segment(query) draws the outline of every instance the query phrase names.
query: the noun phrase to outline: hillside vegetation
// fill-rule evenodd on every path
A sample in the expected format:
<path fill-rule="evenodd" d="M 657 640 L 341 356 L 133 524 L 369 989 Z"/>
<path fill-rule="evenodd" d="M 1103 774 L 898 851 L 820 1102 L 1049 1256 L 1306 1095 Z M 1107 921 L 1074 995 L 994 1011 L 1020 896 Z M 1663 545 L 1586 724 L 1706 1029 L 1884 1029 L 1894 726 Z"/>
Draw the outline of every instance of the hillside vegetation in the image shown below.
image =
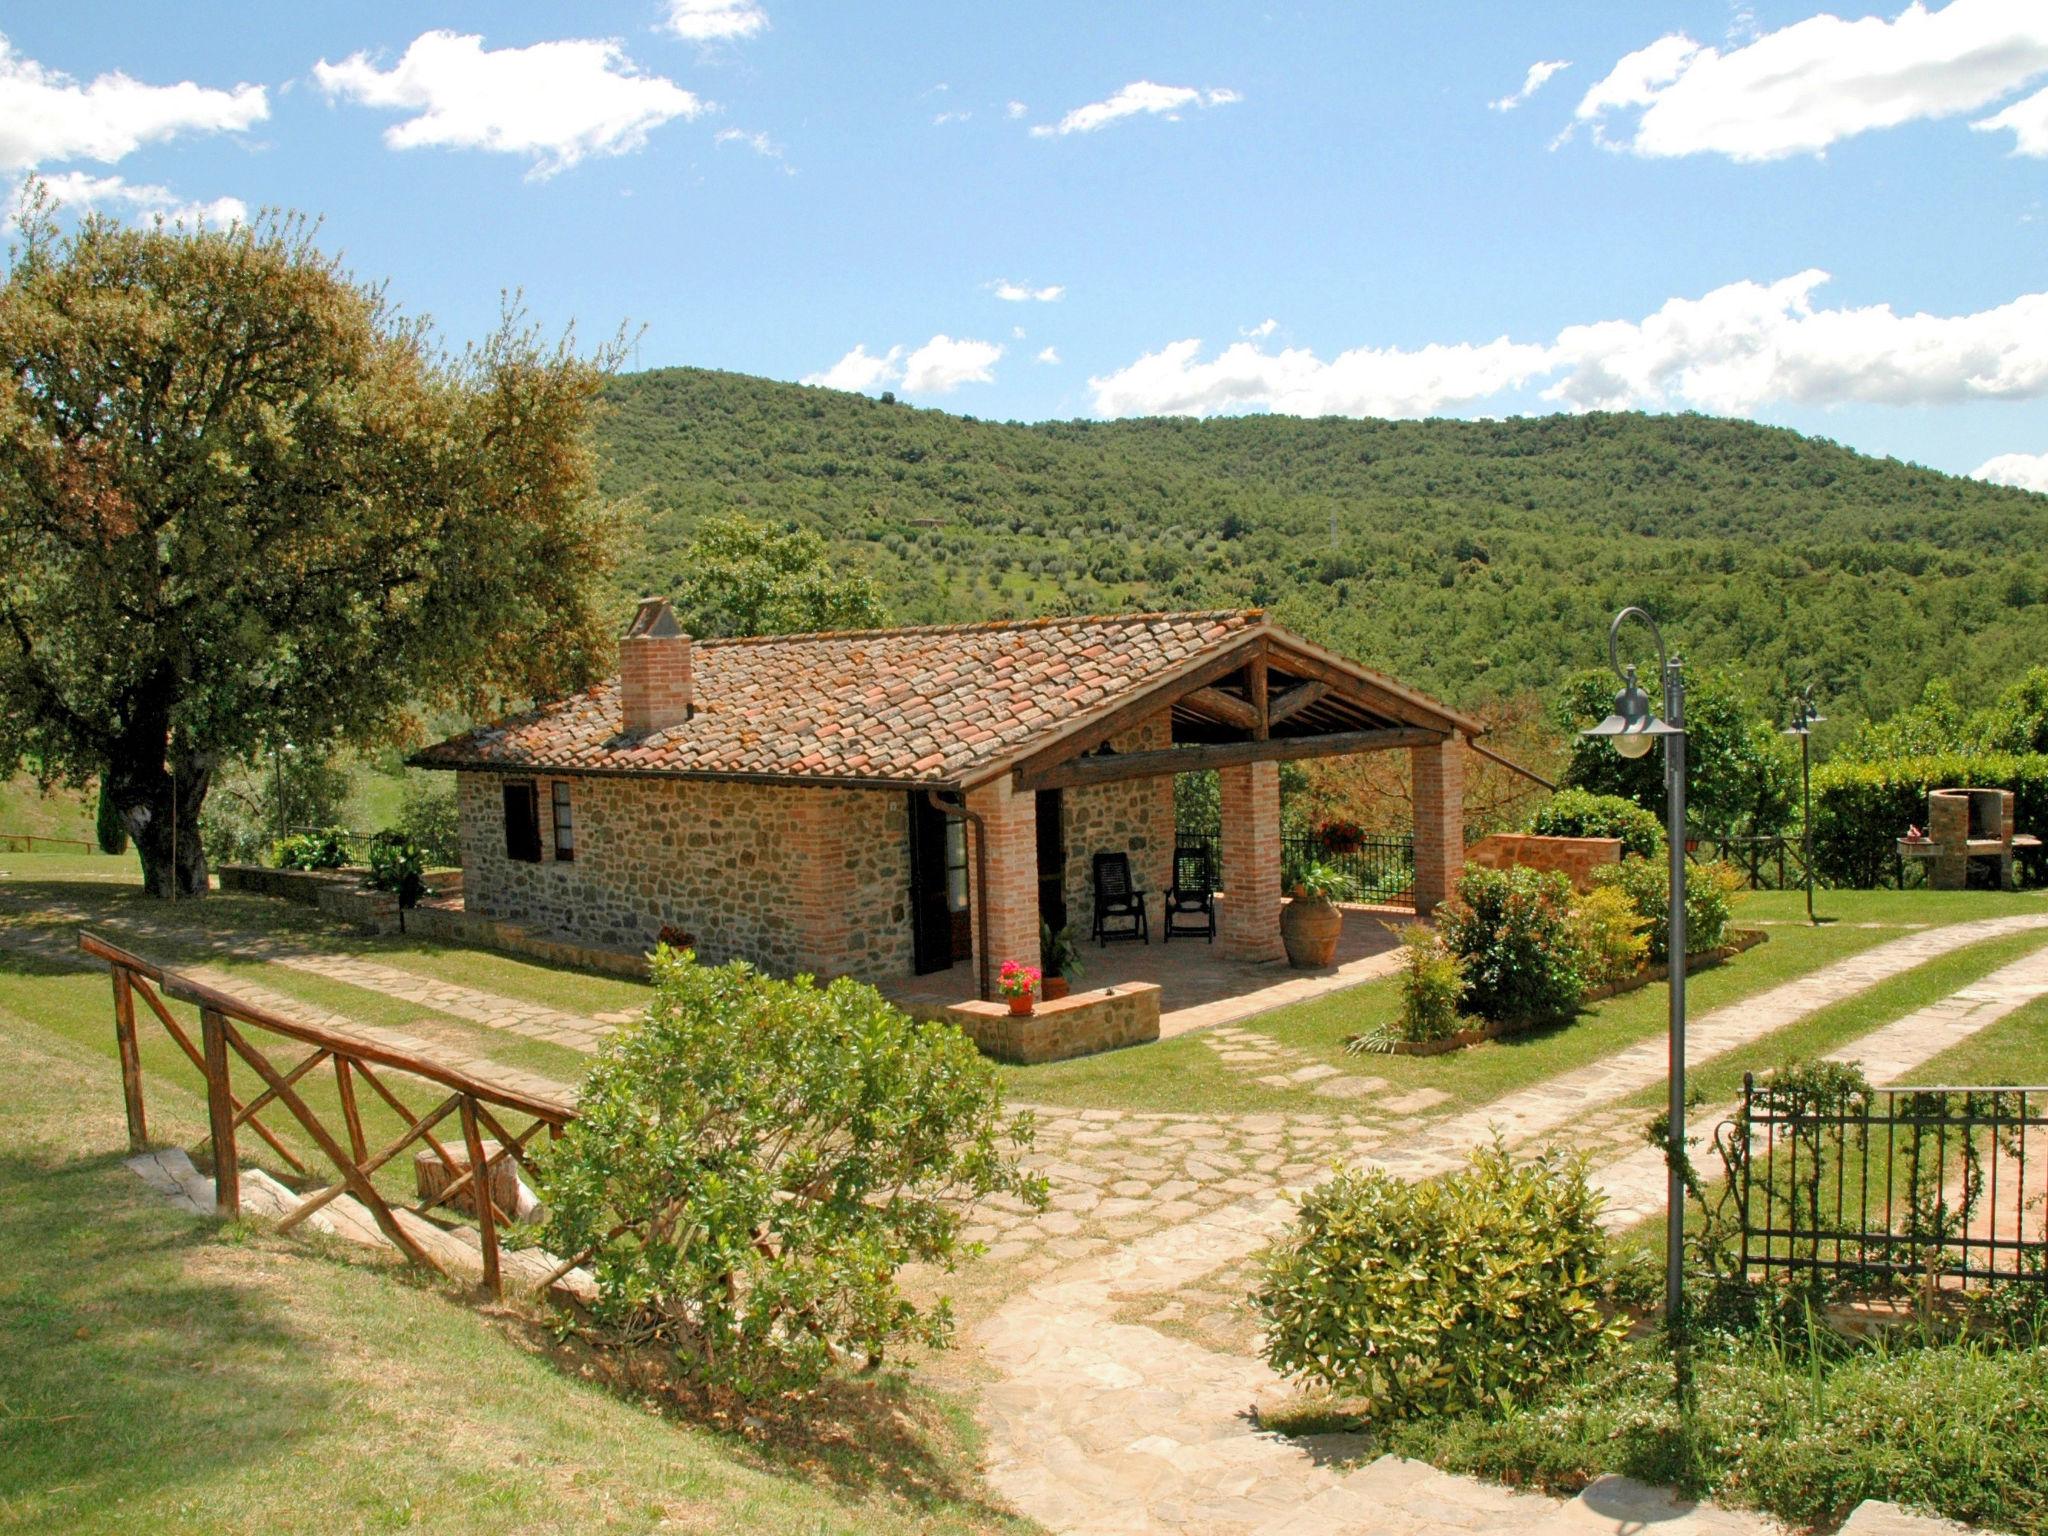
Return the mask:
<path fill-rule="evenodd" d="M 1306 633 L 1460 703 L 1552 686 L 1564 672 L 1601 664 L 1606 619 L 1628 601 L 1648 605 L 1690 662 L 1740 665 L 1760 694 L 1815 680 L 1839 720 L 1881 717 L 1916 700 L 1928 676 L 1950 676 L 1966 696 L 1990 692 L 2048 646 L 2048 587 L 2038 556 L 2048 532 L 2048 498 L 1861 455 L 1790 431 L 1694 415 L 1588 414 L 1480 422 L 1251 418 L 1003 424 L 735 374 L 671 368 L 615 378 L 601 432 L 604 490 L 637 508 L 618 595 L 676 587 L 680 550 L 697 518 L 723 508 L 818 529 L 872 576 L 898 621 L 922 622 L 1138 607 L 1261 604 Z"/>

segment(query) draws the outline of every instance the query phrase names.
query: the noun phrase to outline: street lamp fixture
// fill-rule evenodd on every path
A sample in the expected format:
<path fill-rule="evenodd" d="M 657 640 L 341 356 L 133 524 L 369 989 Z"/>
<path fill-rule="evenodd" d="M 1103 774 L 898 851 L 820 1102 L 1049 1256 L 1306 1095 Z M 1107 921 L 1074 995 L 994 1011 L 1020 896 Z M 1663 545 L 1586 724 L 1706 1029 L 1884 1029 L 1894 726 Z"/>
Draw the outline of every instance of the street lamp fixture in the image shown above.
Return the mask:
<path fill-rule="evenodd" d="M 1807 914 L 1810 923 L 1815 923 L 1811 801 L 1810 778 L 1810 731 L 1812 726 L 1824 722 L 1825 718 L 1818 713 L 1813 698 L 1813 685 L 1809 684 L 1794 697 L 1791 723 L 1783 733 L 1799 738 L 1802 763 L 1802 856 Z"/>
<path fill-rule="evenodd" d="M 1665 753 L 1668 852 L 1670 861 L 1667 960 L 1669 982 L 1666 1276 L 1666 1324 L 1676 1331 L 1682 1327 L 1683 1281 L 1685 1114 L 1686 842 L 1684 692 L 1681 661 L 1668 653 L 1654 619 L 1640 606 L 1621 609 L 1610 626 L 1608 644 L 1610 664 L 1624 685 L 1609 716 L 1582 735 L 1610 741 L 1621 757 L 1640 760 L 1661 740 Z M 1622 665 L 1618 640 L 1624 624 L 1633 617 L 1648 627 L 1657 648 L 1664 691 L 1664 716 L 1659 719 L 1632 666 Z"/>

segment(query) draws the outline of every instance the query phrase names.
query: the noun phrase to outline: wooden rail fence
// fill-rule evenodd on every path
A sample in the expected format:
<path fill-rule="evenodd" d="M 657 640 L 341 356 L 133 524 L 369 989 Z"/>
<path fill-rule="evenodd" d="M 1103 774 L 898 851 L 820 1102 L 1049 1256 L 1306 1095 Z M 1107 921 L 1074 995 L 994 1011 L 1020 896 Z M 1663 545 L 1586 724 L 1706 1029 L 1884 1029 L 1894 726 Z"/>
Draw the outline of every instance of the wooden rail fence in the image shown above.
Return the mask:
<path fill-rule="evenodd" d="M 34 853 L 38 844 L 79 849 L 89 853 L 97 851 L 97 845 L 90 840 L 37 834 L 0 831 L 0 852 Z"/>
<path fill-rule="evenodd" d="M 542 1132 L 557 1137 L 576 1113 L 569 1105 L 493 1083 L 378 1041 L 288 1019 L 147 960 L 90 931 L 83 931 L 79 948 L 111 967 L 116 1032 L 131 1152 L 149 1149 L 136 1005 L 138 997 L 201 1074 L 205 1084 L 217 1211 L 230 1218 L 241 1212 L 237 1138 L 246 1126 L 301 1177 L 311 1176 L 307 1165 L 261 1117 L 266 1111 L 285 1110 L 332 1165 L 337 1177 L 304 1197 L 277 1222 L 288 1230 L 345 1193 L 360 1201 L 389 1240 L 409 1259 L 445 1276 L 448 1270 L 403 1225 L 372 1177 L 407 1148 L 421 1141 L 438 1157 L 448 1181 L 430 1197 L 404 1208 L 420 1216 L 469 1192 L 480 1241 L 484 1286 L 502 1297 L 501 1230 L 510 1218 L 493 1195 L 493 1172 L 508 1164 L 524 1172 L 529 1144 Z M 367 1140 L 357 1094 L 359 1082 L 379 1097 L 403 1123 L 401 1134 L 373 1148 Z M 342 1124 L 337 1132 L 308 1104 L 298 1085 L 325 1065 L 332 1068 Z M 432 1109 L 412 1110 L 385 1079 L 402 1074 L 441 1091 Z M 250 1039 L 256 1032 L 311 1049 L 292 1065 L 282 1066 Z M 230 1069 L 237 1057 L 265 1084 L 261 1092 L 245 1100 L 237 1098 Z M 458 1119 L 466 1167 L 435 1131 L 452 1115 Z M 199 1043 L 166 1005 L 167 997 L 198 1009 Z M 561 1264 L 539 1287 L 553 1285 L 579 1261 Z M 507 1128 L 523 1117 L 531 1121 L 515 1134 Z M 485 1153 L 485 1133 L 496 1139 L 496 1151 Z"/>

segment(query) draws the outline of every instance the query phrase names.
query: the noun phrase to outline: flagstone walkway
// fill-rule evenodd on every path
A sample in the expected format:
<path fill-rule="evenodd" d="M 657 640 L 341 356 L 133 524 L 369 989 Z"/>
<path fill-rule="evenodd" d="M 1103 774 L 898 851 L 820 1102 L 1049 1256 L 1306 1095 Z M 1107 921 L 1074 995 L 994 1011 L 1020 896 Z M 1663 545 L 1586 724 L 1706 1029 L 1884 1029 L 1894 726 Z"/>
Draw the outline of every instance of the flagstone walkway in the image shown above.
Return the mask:
<path fill-rule="evenodd" d="M 1058 1531 L 1094 1536 L 1170 1531 L 1188 1536 L 1328 1536 L 1440 1528 L 1524 1533 L 1531 1525 L 1586 1531 L 1640 1529 L 1640 1517 L 1507 1493 L 1476 1481 L 1429 1473 L 1423 1512 L 1386 1497 L 1387 1459 L 1347 1474 L 1310 1446 L 1259 1431 L 1255 1405 L 1283 1393 L 1282 1382 L 1260 1361 L 1122 1318 L 1159 1303 L 1256 1251 L 1291 1222 L 1291 1190 L 1308 1182 L 1284 1161 L 1248 1183 L 1266 1188 L 1064 1261 L 1045 1253 L 1041 1275 L 982 1324 L 976 1336 L 998 1379 L 984 1393 L 992 1485 L 1022 1511 Z M 1563 1128 L 1595 1107 L 1662 1079 L 1665 1043 L 1658 1037 L 1467 1112 L 1438 1118 L 1421 1128 L 1332 1127 L 1320 1145 L 1409 1179 L 1432 1176 L 1460 1163 L 1473 1145 L 1497 1133 L 1514 1145 Z M 1957 949 L 2002 934 L 2048 928 L 2048 914 L 2028 914 L 1916 931 L 1697 1019 L 1689 1032 L 1689 1059 L 1704 1060 L 1755 1041 L 1825 1006 Z M 1706 1508 L 1667 1512 L 1663 1530 L 1765 1531 L 1770 1522 Z M 1104 1147 L 1122 1144 L 1125 1116 L 1093 1110 Z M 1054 1171 L 1056 1199 L 1073 1182 Z M 1214 1135 L 1226 1140 L 1235 1128 L 1214 1123 Z"/>

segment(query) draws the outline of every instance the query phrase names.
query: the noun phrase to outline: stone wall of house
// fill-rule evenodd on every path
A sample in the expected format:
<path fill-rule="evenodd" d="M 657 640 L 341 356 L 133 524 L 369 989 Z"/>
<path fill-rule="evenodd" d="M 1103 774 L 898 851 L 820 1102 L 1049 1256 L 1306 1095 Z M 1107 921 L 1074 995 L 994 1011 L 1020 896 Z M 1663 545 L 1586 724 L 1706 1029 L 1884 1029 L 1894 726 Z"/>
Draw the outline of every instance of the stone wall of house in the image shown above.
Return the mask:
<path fill-rule="evenodd" d="M 1068 789 L 1062 795 L 1066 860 L 1064 884 L 1069 924 L 1077 938 L 1085 940 L 1093 920 L 1093 856 L 1100 851 L 1128 853 L 1135 883 L 1148 892 L 1148 911 L 1155 913 L 1162 907 L 1160 894 L 1170 882 L 1175 828 L 1172 776 L 1164 775 Z M 1164 712 L 1111 740 L 1116 753 L 1163 749 L 1172 746 L 1170 715 Z"/>
<path fill-rule="evenodd" d="M 907 800 L 901 793 L 640 778 L 570 778 L 576 846 L 573 862 L 555 858 L 548 777 L 537 778 L 543 859 L 536 864 L 506 858 L 501 775 L 463 772 L 458 775 L 466 908 L 484 916 L 528 924 L 592 944 L 628 950 L 651 945 L 665 925 L 693 934 L 699 956 L 711 964 L 742 957 L 775 974 L 809 972 L 881 980 L 911 972 Z"/>

